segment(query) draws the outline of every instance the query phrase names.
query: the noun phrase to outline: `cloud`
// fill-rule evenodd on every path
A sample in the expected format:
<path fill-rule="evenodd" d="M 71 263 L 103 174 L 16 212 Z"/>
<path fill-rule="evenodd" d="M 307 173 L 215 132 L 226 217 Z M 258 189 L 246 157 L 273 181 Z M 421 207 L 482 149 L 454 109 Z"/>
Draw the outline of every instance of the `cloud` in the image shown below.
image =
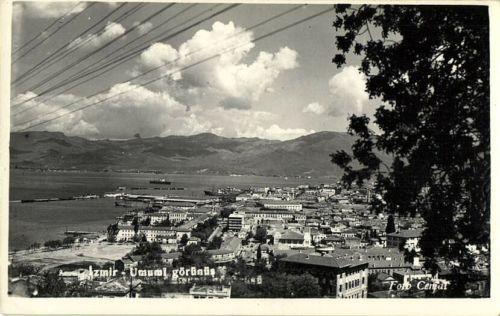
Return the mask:
<path fill-rule="evenodd" d="M 178 53 L 176 49 L 167 44 L 161 43 L 154 43 L 146 50 L 140 55 L 140 60 L 142 64 L 150 68 L 156 67 L 173 62 L 178 58 Z"/>
<path fill-rule="evenodd" d="M 255 130 L 240 132 L 238 136 L 241 137 L 257 137 L 266 139 L 277 140 L 287 140 L 296 138 L 305 135 L 315 133 L 315 130 L 308 130 L 300 128 L 283 128 L 277 125 L 278 124 L 274 124 L 267 128 L 259 126 Z"/>
<path fill-rule="evenodd" d="M 60 114 L 65 114 L 61 118 L 35 128 L 35 130 L 62 131 L 67 134 L 93 138 L 116 138 L 120 139 L 129 138 L 138 133 L 143 137 L 175 135 L 191 135 L 206 132 L 210 132 L 227 137 L 258 137 L 268 139 L 286 140 L 315 132 L 300 128 L 285 128 L 276 124 L 278 118 L 275 114 L 265 111 L 216 107 L 208 111 L 205 106 L 196 104 L 188 106 L 178 101 L 168 93 L 163 91 L 156 92 L 143 87 L 126 83 L 115 85 L 107 92 L 90 99 L 81 99 L 76 96 L 69 94 L 60 95 L 45 103 L 37 104 L 32 100 L 22 106 L 30 107 L 36 104 L 33 109 L 10 118 L 13 126 L 30 119 L 39 117 L 45 120 Z M 42 116 L 74 101 L 80 101 L 72 107 L 58 110 L 56 114 L 46 117 Z M 102 100 L 102 102 L 84 110 L 70 114 L 70 110 Z M 17 96 L 14 103 L 20 102 L 36 95 L 29 92 Z M 110 96 L 115 96 L 107 101 Z"/>
<path fill-rule="evenodd" d="M 185 88 L 201 88 L 218 98 L 220 107 L 230 108 L 247 109 L 266 91 L 272 91 L 272 85 L 283 71 L 298 67 L 298 56 L 297 52 L 287 47 L 282 47 L 275 53 L 260 51 L 253 62 L 244 63 L 243 59 L 247 58 L 249 53 L 255 46 L 253 42 L 253 33 L 236 26 L 231 22 L 227 23 L 215 22 L 210 30 L 200 30 L 195 33 L 192 38 L 181 44 L 177 50 L 167 44 L 155 43 L 142 53 L 139 60 L 142 65 L 149 67 L 170 63 L 166 70 L 171 73 L 186 66 L 199 63 L 192 68 L 183 70 L 172 78 L 181 81 Z M 219 57 L 210 58 L 222 52 Z"/>
<path fill-rule="evenodd" d="M 139 23 L 141 22 L 134 22 L 133 25 L 134 27 L 137 26 L 137 30 L 140 35 L 143 35 L 147 33 L 147 32 L 153 28 L 153 24 L 151 22 L 147 22 L 140 24 Z"/>
<path fill-rule="evenodd" d="M 330 79 L 329 84 L 330 92 L 333 98 L 333 104 L 329 111 L 329 115 L 334 116 L 340 116 L 349 113 L 354 114 L 358 114 L 363 112 L 368 104 L 369 96 L 365 90 L 366 88 L 366 79 L 364 75 L 360 73 L 356 67 L 352 66 L 348 66 L 343 68 L 341 72 L 335 75 Z"/>
<path fill-rule="evenodd" d="M 303 109 L 303 113 L 308 113 L 319 114 L 317 115 L 323 114 L 326 112 L 326 108 L 322 105 L 317 102 L 314 102 L 309 104 Z"/>
<path fill-rule="evenodd" d="M 77 6 L 75 2 L 65 2 L 43 1 L 34 1 L 32 2 L 15 2 L 13 8 L 14 12 L 14 16 L 20 17 L 21 15 L 25 15 L 30 17 L 45 18 L 57 18 L 61 17 L 69 12 L 73 14 L 79 13 L 85 9 L 87 5 L 86 3 L 81 3 Z"/>
<path fill-rule="evenodd" d="M 126 30 L 120 23 L 109 22 L 104 29 L 100 34 L 88 34 L 82 37 L 79 37 L 70 43 L 69 48 L 72 48 L 76 46 L 79 46 L 84 49 L 90 49 L 98 47 L 124 34 Z"/>

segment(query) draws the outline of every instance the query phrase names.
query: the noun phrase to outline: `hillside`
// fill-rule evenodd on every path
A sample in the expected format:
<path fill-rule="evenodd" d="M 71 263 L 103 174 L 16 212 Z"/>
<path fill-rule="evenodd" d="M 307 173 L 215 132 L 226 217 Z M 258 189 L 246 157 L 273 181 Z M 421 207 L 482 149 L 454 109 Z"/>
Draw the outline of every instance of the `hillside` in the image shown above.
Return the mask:
<path fill-rule="evenodd" d="M 190 136 L 174 136 L 132 139 L 128 140 L 89 140 L 79 137 L 70 137 L 58 132 L 22 132 L 11 134 L 10 155 L 10 163 L 12 168 L 44 168 L 90 170 L 159 170 L 163 172 L 172 172 L 224 174 L 293 175 L 322 175 L 339 176 L 342 170 L 331 164 L 329 154 L 338 150 L 345 150 L 349 152 L 354 138 L 345 133 L 333 132 L 321 132 L 286 141 L 267 140 L 256 138 L 227 138 L 207 133 Z"/>

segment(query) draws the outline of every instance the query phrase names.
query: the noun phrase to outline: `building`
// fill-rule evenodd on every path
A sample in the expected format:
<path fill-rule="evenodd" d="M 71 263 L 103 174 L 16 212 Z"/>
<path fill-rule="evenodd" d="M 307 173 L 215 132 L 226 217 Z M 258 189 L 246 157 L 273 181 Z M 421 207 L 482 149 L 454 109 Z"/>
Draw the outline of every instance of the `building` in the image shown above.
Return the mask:
<path fill-rule="evenodd" d="M 144 226 L 140 226 L 137 232 L 138 236 L 144 235 L 149 243 L 150 242 L 169 243 L 173 243 L 177 240 L 178 229 L 174 227 L 166 227 Z M 118 232 L 116 238 L 117 241 L 132 241 L 136 235 L 134 228 L 134 226 L 128 225 L 118 226 L 119 231 Z"/>
<path fill-rule="evenodd" d="M 198 285 L 194 284 L 190 289 L 189 293 L 192 298 L 210 298 L 225 299 L 230 298 L 231 294 L 231 286 L 217 285 Z"/>
<path fill-rule="evenodd" d="M 421 237 L 422 231 L 421 229 L 416 229 L 412 230 L 402 230 L 397 233 L 391 233 L 386 235 L 387 241 L 387 247 L 397 248 L 402 247 L 409 250 L 409 251 L 414 250 L 418 252 L 420 251 L 420 246 L 419 248 L 418 243 Z"/>
<path fill-rule="evenodd" d="M 228 226 L 229 230 L 238 231 L 240 231 L 242 228 L 244 224 L 245 220 L 245 215 L 240 213 L 232 213 L 234 214 L 230 214 L 228 220 Z"/>
<path fill-rule="evenodd" d="M 359 260 L 337 259 L 327 255 L 299 253 L 279 260 L 285 272 L 301 274 L 307 272 L 317 278 L 321 289 L 321 296 L 337 298 L 367 298 L 368 274 L 368 263 Z"/>
<path fill-rule="evenodd" d="M 295 211 L 302 211 L 302 204 L 300 203 L 287 201 L 277 200 L 265 200 L 261 202 L 264 208 L 269 209 L 273 209 Z"/>
<path fill-rule="evenodd" d="M 306 215 L 302 213 L 291 211 L 279 209 L 273 209 L 275 210 L 267 209 L 262 210 L 249 210 L 245 211 L 245 215 L 254 219 L 258 221 L 265 221 L 274 220 L 289 221 L 306 222 Z"/>
<path fill-rule="evenodd" d="M 113 279 L 98 286 L 92 291 L 92 296 L 95 297 L 138 297 L 142 289 L 142 281 L 137 279 L 117 278 L 118 279 Z"/>
<path fill-rule="evenodd" d="M 238 255 L 240 254 L 242 247 L 241 239 L 236 237 L 232 237 L 225 240 L 221 245 L 220 249 L 210 250 L 207 251 L 210 256 L 215 263 L 226 263 L 230 262 L 235 261 Z"/>

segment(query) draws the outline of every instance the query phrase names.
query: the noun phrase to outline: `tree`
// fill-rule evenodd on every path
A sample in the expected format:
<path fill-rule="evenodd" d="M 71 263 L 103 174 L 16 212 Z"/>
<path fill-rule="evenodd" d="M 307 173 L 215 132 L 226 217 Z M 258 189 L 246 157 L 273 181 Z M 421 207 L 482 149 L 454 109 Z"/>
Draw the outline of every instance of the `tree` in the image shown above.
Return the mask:
<path fill-rule="evenodd" d="M 263 297 L 276 298 L 295 298 L 320 297 L 320 288 L 317 279 L 308 273 L 297 275 L 271 272 L 264 275 L 262 287 Z"/>
<path fill-rule="evenodd" d="M 71 236 L 68 236 L 64 238 L 62 242 L 63 245 L 67 246 L 71 245 L 75 242 L 75 238 Z"/>
<path fill-rule="evenodd" d="M 266 242 L 267 232 L 266 228 L 264 227 L 257 227 L 254 239 L 260 242 L 260 243 L 264 243 Z"/>
<path fill-rule="evenodd" d="M 199 245 L 192 244 L 185 247 L 179 259 L 178 265 L 183 266 L 193 266 L 200 267 L 210 265 L 212 264 L 209 254 L 201 249 Z"/>
<path fill-rule="evenodd" d="M 116 240 L 116 236 L 118 233 L 119 232 L 118 225 L 117 223 L 113 224 L 112 224 L 107 227 L 107 241 L 110 242 L 115 242 Z"/>
<path fill-rule="evenodd" d="M 155 224 L 155 226 L 164 227 L 171 227 L 172 225 L 172 224 L 168 216 L 166 219 Z"/>
<path fill-rule="evenodd" d="M 139 230 L 139 219 L 136 215 L 133 219 L 132 224 L 134 228 L 134 232 L 137 236 L 137 234 Z"/>
<path fill-rule="evenodd" d="M 260 243 L 257 249 L 256 258 L 257 262 L 260 262 L 262 257 L 261 246 L 261 245 Z"/>
<path fill-rule="evenodd" d="M 151 223 L 151 219 L 152 218 L 148 217 L 146 218 L 140 222 L 140 225 L 145 226 L 149 226 Z"/>
<path fill-rule="evenodd" d="M 219 249 L 223 241 L 221 237 L 217 236 L 214 236 L 214 237 L 210 242 L 207 247 L 208 250 L 213 249 Z"/>
<path fill-rule="evenodd" d="M 470 268 L 465 257 L 467 244 L 487 245 L 490 239 L 489 204 L 490 197 L 489 92 L 489 31 L 488 8 L 477 6 L 381 6 L 363 5 L 354 9 L 348 5 L 336 5 L 335 29 L 345 31 L 336 37 L 337 53 L 332 61 L 339 67 L 346 63 L 346 55 L 352 50 L 362 58 L 360 70 L 366 78 L 366 90 L 371 98 L 384 102 L 375 110 L 374 121 L 380 132 L 376 133 L 369 126 L 371 119 L 365 115 L 349 117 L 349 133 L 358 137 L 352 147 L 352 155 L 342 151 L 331 154 L 332 161 L 344 170 L 343 181 L 346 185 L 362 185 L 365 180 L 376 179 L 376 191 L 380 193 L 384 202 L 377 206 L 390 213 L 409 214 L 421 213 L 426 224 L 420 243 L 422 253 L 434 267 L 437 257 L 458 261 L 462 269 Z M 392 156 L 392 162 L 386 163 L 381 157 L 382 152 Z M 368 39 L 361 37 L 367 31 Z M 378 32 L 380 39 L 374 37 Z"/>
<path fill-rule="evenodd" d="M 160 263 L 161 261 L 161 254 L 166 252 L 161 248 L 161 246 L 159 243 L 155 242 L 146 242 L 142 241 L 133 249 L 132 254 L 135 255 L 142 255 L 144 259 L 142 261 L 146 264 Z"/>
<path fill-rule="evenodd" d="M 64 282 L 60 276 L 55 272 L 47 272 L 43 277 L 43 279 L 38 289 L 38 296 L 43 297 L 63 297 L 66 291 L 66 286 Z"/>
<path fill-rule="evenodd" d="M 186 246 L 186 245 L 189 240 L 189 236 L 188 238 L 187 234 L 183 234 L 179 242 L 179 246 L 183 247 Z"/>
<path fill-rule="evenodd" d="M 386 229 L 386 234 L 388 234 L 396 232 L 395 224 L 393 215 L 392 214 L 388 216 L 387 224 Z"/>
<path fill-rule="evenodd" d="M 49 240 L 44 243 L 44 246 L 50 248 L 58 248 L 62 246 L 62 242 L 59 240 Z"/>
<path fill-rule="evenodd" d="M 221 218 L 228 218 L 230 214 L 231 215 L 234 211 L 235 213 L 235 208 L 226 208 L 222 209 L 220 214 Z"/>

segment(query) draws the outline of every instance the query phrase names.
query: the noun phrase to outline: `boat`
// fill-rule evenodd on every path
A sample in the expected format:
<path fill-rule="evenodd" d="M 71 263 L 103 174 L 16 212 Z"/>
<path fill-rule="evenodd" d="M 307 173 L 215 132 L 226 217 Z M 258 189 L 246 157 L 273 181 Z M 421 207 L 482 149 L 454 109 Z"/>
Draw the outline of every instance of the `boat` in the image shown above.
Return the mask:
<path fill-rule="evenodd" d="M 166 180 L 166 179 L 162 178 L 164 179 L 150 180 L 149 183 L 152 184 L 161 184 L 170 185 L 171 183 L 171 182 Z"/>

